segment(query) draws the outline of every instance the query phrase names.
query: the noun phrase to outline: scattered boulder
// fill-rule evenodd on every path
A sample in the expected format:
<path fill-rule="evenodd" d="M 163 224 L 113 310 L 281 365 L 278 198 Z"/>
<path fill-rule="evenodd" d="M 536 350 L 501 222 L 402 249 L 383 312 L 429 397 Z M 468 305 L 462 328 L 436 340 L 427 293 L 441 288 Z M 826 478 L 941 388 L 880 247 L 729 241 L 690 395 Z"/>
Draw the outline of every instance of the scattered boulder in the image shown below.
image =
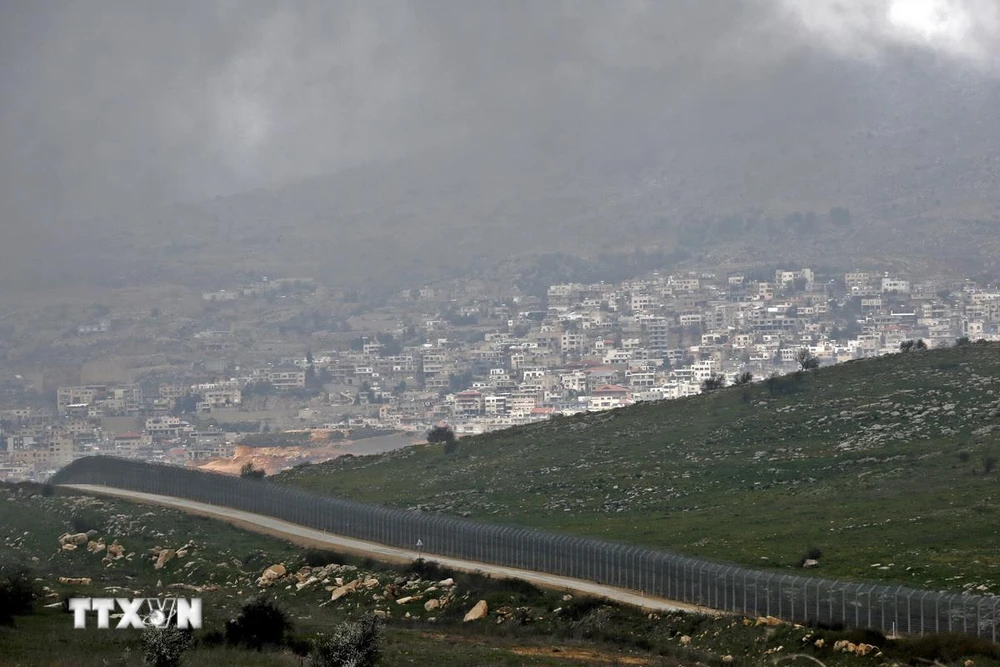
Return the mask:
<path fill-rule="evenodd" d="M 486 600 L 479 600 L 474 607 L 467 612 L 463 619 L 463 622 L 468 622 L 480 620 L 486 617 L 488 613 L 488 606 Z"/>
<path fill-rule="evenodd" d="M 334 590 L 331 595 L 331 601 L 337 600 L 355 591 L 358 587 L 360 580 L 355 580 L 350 583 L 339 587 Z"/>
<path fill-rule="evenodd" d="M 366 589 L 370 590 L 378 587 L 380 582 L 377 578 L 371 577 L 367 577 L 364 581 L 362 585 Z M 338 581 L 341 583 L 338 585 L 342 585 L 342 579 L 338 578 Z"/>
<path fill-rule="evenodd" d="M 854 643 L 847 640 L 839 640 L 834 643 L 833 650 L 839 652 L 856 653 L 857 647 Z"/>
<path fill-rule="evenodd" d="M 167 585 L 167 589 L 177 589 L 190 591 L 199 593 L 211 591 L 217 591 L 221 588 L 217 585 L 209 584 L 201 586 L 185 583 L 175 583 Z"/>
<path fill-rule="evenodd" d="M 692 638 L 688 635 L 682 635 L 679 640 L 680 644 L 684 646 L 686 646 L 690 645 Z"/>
<path fill-rule="evenodd" d="M 872 652 L 877 650 L 877 647 L 873 645 L 864 643 L 861 643 L 856 646 L 855 654 L 859 656 L 865 656 Z"/>
<path fill-rule="evenodd" d="M 436 599 L 430 599 L 425 602 L 424 607 L 425 611 L 433 611 L 438 609 L 442 606 L 440 600 Z"/>
<path fill-rule="evenodd" d="M 125 551 L 123 546 L 116 540 L 109 545 L 108 544 L 107 549 L 108 556 L 116 560 L 121 558 L 125 556 Z"/>
<path fill-rule="evenodd" d="M 91 585 L 93 579 L 86 577 L 59 577 L 58 581 L 60 584 L 71 585 L 75 585 L 86 586 Z"/>
<path fill-rule="evenodd" d="M 422 599 L 422 595 L 415 595 L 411 596 L 400 597 L 396 600 L 396 604 L 402 605 L 418 601 Z"/>
<path fill-rule="evenodd" d="M 64 533 L 59 539 L 60 545 L 70 544 L 77 545 L 86 545 L 90 539 L 86 533 L 80 533 L 74 534 Z"/>
<path fill-rule="evenodd" d="M 285 565 L 280 563 L 269 566 L 265 569 L 257 580 L 257 585 L 261 587 L 266 587 L 274 584 L 277 580 L 286 575 L 287 571 Z"/>
<path fill-rule="evenodd" d="M 451 578 L 447 578 L 442 580 L 437 583 L 437 586 L 445 588 L 450 587 L 455 585 L 455 581 Z"/>
<path fill-rule="evenodd" d="M 76 545 L 72 543 L 65 543 L 61 545 L 61 549 L 64 551 L 72 551 L 77 549 Z"/>
<path fill-rule="evenodd" d="M 87 551 L 94 553 L 100 553 L 106 549 L 106 545 L 102 542 L 98 542 L 93 540 L 87 543 Z"/>
<path fill-rule="evenodd" d="M 159 552 L 156 561 L 154 565 L 154 569 L 158 570 L 163 568 L 167 562 L 173 559 L 176 555 L 176 551 L 172 549 L 164 549 Z"/>
<path fill-rule="evenodd" d="M 731 664 L 734 662 L 734 658 L 731 654 L 727 654 L 727 655 L 722 656 L 721 661 L 725 664 Z"/>
<path fill-rule="evenodd" d="M 320 580 L 316 577 L 309 577 L 309 578 L 296 584 L 296 590 L 299 591 L 314 584 L 319 583 Z"/>
<path fill-rule="evenodd" d="M 815 559 L 805 559 L 802 564 L 802 568 L 809 569 L 814 568 L 819 566 L 819 561 Z"/>
<path fill-rule="evenodd" d="M 759 617 L 756 622 L 755 626 L 766 626 L 770 627 L 779 626 L 783 623 L 781 620 L 771 616 L 767 616 L 763 617 Z"/>

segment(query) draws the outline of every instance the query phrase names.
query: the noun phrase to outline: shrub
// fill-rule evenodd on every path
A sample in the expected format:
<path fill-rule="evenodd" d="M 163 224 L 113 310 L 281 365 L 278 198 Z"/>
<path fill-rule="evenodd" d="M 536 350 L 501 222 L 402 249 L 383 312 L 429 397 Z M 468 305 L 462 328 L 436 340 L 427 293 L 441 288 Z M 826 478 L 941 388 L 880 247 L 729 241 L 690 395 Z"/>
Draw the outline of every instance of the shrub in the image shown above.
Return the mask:
<path fill-rule="evenodd" d="M 799 566 L 804 565 L 807 560 L 814 560 L 818 561 L 822 556 L 822 550 L 817 547 L 813 546 L 808 548 L 799 561 Z"/>
<path fill-rule="evenodd" d="M 47 483 L 42 485 L 41 492 L 42 497 L 52 497 L 55 492 L 55 487 L 52 485 Z"/>
<path fill-rule="evenodd" d="M 295 655 L 301 657 L 305 657 L 309 655 L 314 646 L 314 641 L 306 635 L 290 635 L 286 637 L 285 642 L 286 647 Z"/>
<path fill-rule="evenodd" d="M 303 555 L 303 560 L 304 564 L 310 567 L 321 567 L 331 564 L 340 564 L 347 563 L 350 559 L 343 554 L 329 549 L 319 548 L 307 548 Z"/>
<path fill-rule="evenodd" d="M 0 564 L 0 625 L 12 625 L 16 616 L 30 614 L 33 610 L 34 601 L 39 593 L 36 589 L 31 571 L 24 566 L 9 564 Z"/>
<path fill-rule="evenodd" d="M 263 479 L 266 475 L 266 471 L 263 469 L 258 469 L 254 467 L 252 462 L 247 462 L 241 467 L 240 474 L 241 478 L 252 479 Z"/>
<path fill-rule="evenodd" d="M 579 621 L 591 614 L 594 610 L 599 609 L 607 603 L 597 598 L 582 597 L 573 599 L 563 606 L 560 612 L 560 617 L 572 622 Z"/>
<path fill-rule="evenodd" d="M 221 630 L 216 629 L 205 632 L 200 638 L 200 645 L 207 647 L 218 647 L 225 643 L 226 639 L 225 635 Z"/>
<path fill-rule="evenodd" d="M 985 639 L 963 634 L 940 633 L 936 634 L 898 640 L 890 648 L 889 653 L 894 656 L 914 662 L 932 663 L 936 661 L 951 663 L 960 659 L 978 656 L 994 659 L 1000 658 L 1000 647 Z"/>
<path fill-rule="evenodd" d="M 190 632 L 178 628 L 174 626 L 166 626 L 161 628 L 155 627 L 147 627 L 142 632 L 141 644 L 144 664 L 154 667 L 176 667 L 180 664 L 181 656 L 193 645 L 193 638 Z"/>
<path fill-rule="evenodd" d="M 436 561 L 428 561 L 422 558 L 417 558 L 411 564 L 409 568 L 409 572 L 415 574 L 424 580 L 439 581 L 452 576 L 450 572 L 444 569 Z"/>
<path fill-rule="evenodd" d="M 71 517 L 70 523 L 74 531 L 78 533 L 86 533 L 92 530 L 100 531 L 103 522 L 100 516 L 93 512 L 80 512 Z"/>
<path fill-rule="evenodd" d="M 348 621 L 339 625 L 330 637 L 316 642 L 309 656 L 309 667 L 374 667 L 378 661 L 381 654 L 382 630 L 381 623 L 374 613 L 368 612 L 355 622 Z"/>
<path fill-rule="evenodd" d="M 284 643 L 285 635 L 291 628 L 291 623 L 286 613 L 274 601 L 262 596 L 256 596 L 244 603 L 238 616 L 226 622 L 225 631 L 226 640 L 229 644 L 251 648 L 259 651 L 267 644 L 280 645 Z"/>
<path fill-rule="evenodd" d="M 457 439 L 452 427 L 445 425 L 438 425 L 431 429 L 427 434 L 427 442 L 431 444 L 440 443 L 446 443 L 453 442 Z"/>

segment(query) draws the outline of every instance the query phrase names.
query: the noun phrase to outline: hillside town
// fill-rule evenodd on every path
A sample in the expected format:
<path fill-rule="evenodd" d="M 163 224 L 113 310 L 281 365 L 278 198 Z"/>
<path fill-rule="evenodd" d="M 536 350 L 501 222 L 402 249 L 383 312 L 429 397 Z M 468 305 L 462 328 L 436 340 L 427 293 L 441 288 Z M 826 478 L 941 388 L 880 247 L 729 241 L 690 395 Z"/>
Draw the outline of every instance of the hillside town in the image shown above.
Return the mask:
<path fill-rule="evenodd" d="M 351 442 L 398 432 L 418 442 L 436 425 L 446 424 L 460 437 L 582 412 L 609 410 L 636 403 L 676 399 L 721 387 L 812 367 L 907 350 L 953 345 L 957 341 L 1000 340 L 1000 288 L 970 280 L 917 280 L 871 271 L 822 276 L 805 267 L 765 275 L 700 273 L 649 276 L 616 284 L 553 284 L 538 296 L 469 282 L 402 292 L 380 306 L 380 319 L 338 330 L 335 345 L 315 350 L 294 334 L 241 353 L 236 331 L 195 330 L 188 341 L 205 358 L 181 378 L 138 373 L 128 382 L 92 382 L 58 386 L 45 403 L 13 407 L 0 412 L 0 479 L 44 479 L 75 458 L 101 453 L 186 466 L 231 458 L 240 446 L 298 445 L 298 453 L 287 465 L 338 455 L 327 447 L 310 453 L 312 443 Z M 268 296 L 280 282 L 265 280 L 237 290 L 202 293 L 201 300 L 212 307 Z M 280 296 L 305 303 L 330 295 L 306 281 Z M 113 313 L 76 329 L 79 337 L 106 335 L 115 328 Z M 28 376 L 17 376 L 25 392 L 39 394 Z"/>

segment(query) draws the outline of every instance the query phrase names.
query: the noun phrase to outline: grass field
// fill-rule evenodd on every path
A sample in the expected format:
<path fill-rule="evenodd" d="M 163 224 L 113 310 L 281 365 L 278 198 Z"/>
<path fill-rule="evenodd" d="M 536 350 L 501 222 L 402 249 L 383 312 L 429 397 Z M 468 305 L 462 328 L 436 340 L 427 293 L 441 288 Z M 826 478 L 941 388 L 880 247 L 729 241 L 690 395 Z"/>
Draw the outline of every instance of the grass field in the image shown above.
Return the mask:
<path fill-rule="evenodd" d="M 821 576 L 898 583 L 924 588 L 1000 592 L 1000 441 L 1000 345 L 975 346 L 915 352 L 853 362 L 690 398 L 554 420 L 461 440 L 457 451 L 447 455 L 441 446 L 419 446 L 379 456 L 342 459 L 283 472 L 276 480 L 337 496 L 626 541 L 702 557 L 764 568 L 795 568 L 809 547 L 822 550 L 821 567 L 808 571 Z"/>

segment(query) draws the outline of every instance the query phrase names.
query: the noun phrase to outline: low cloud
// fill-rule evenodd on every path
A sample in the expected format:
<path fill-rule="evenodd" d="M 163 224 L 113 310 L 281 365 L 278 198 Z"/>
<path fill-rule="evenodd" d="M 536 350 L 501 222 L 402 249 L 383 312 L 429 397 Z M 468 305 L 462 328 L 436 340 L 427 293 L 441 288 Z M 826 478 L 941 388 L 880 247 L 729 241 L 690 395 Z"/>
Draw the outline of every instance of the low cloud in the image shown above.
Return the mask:
<path fill-rule="evenodd" d="M 1000 4 L 995 0 L 774 0 L 784 17 L 806 30 L 808 39 L 818 38 L 822 44 L 842 56 L 866 59 L 878 59 L 899 48 L 915 48 L 993 72 L 1000 71 Z"/>

